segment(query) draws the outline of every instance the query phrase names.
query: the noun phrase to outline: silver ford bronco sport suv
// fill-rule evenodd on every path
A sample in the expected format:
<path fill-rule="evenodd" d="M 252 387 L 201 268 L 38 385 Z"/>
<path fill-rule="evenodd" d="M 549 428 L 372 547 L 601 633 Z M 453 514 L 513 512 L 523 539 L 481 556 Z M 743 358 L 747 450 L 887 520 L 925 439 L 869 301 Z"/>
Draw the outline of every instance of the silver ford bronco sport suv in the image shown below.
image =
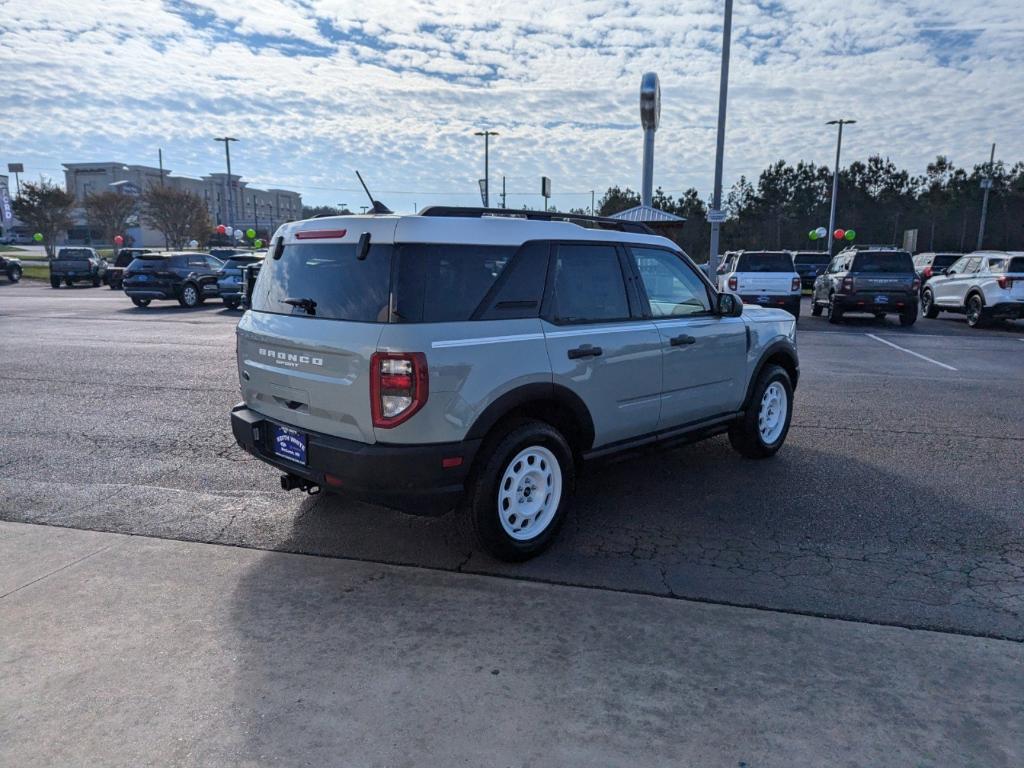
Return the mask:
<path fill-rule="evenodd" d="M 636 223 L 549 213 L 433 207 L 414 215 L 375 215 L 322 218 L 285 224 L 276 233 L 237 330 L 237 362 L 243 401 L 232 410 L 233 433 L 243 449 L 280 470 L 283 489 L 329 490 L 414 513 L 436 515 L 454 507 L 477 542 L 499 559 L 524 560 L 548 548 L 562 525 L 582 461 L 656 442 L 696 440 L 727 432 L 734 448 L 751 459 L 772 456 L 786 440 L 799 371 L 793 316 L 781 310 L 742 305 L 735 295 L 718 292 L 677 245 Z"/>

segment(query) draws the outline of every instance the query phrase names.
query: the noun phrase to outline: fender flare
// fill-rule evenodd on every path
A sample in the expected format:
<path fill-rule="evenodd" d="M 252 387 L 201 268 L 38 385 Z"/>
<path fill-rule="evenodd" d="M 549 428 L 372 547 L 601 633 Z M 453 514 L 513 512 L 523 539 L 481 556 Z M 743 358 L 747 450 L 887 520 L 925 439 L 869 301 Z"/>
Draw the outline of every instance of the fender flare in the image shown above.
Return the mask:
<path fill-rule="evenodd" d="M 780 338 L 770 343 L 764 348 L 759 356 L 749 380 L 743 402 L 743 407 L 747 408 L 752 395 L 754 386 L 762 371 L 770 358 L 780 353 L 787 357 L 791 363 L 794 371 L 790 373 L 791 384 L 795 392 L 799 377 L 799 360 L 795 344 L 787 338 Z"/>
<path fill-rule="evenodd" d="M 506 415 L 521 406 L 533 403 L 555 403 L 569 411 L 579 426 L 582 450 L 587 450 L 592 446 L 595 434 L 593 420 L 586 405 L 580 397 L 566 387 L 552 383 L 537 382 L 520 386 L 505 393 L 488 405 L 475 420 L 464 439 L 483 439 L 492 428 Z"/>

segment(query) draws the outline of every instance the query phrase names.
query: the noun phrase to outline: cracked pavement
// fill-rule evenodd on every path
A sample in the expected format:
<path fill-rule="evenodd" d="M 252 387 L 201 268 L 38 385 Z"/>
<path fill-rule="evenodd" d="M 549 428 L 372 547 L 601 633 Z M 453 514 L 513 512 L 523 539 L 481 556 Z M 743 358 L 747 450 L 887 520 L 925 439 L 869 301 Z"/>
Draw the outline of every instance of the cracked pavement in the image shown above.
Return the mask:
<path fill-rule="evenodd" d="M 28 281 L 0 288 L 0 381 L 0 519 L 491 574 L 954 632 L 1024 640 L 1024 458 L 1024 323 L 971 332 L 960 317 L 921 322 L 909 329 L 868 319 L 835 327 L 804 312 L 799 328 L 802 374 L 788 443 L 774 460 L 751 463 L 734 454 L 724 437 L 674 450 L 656 449 L 585 468 L 575 504 L 556 547 L 537 560 L 513 567 L 467 549 L 450 517 L 418 518 L 329 495 L 310 497 L 280 492 L 276 472 L 235 447 L 227 415 L 237 398 L 233 329 L 239 316 L 214 303 L 189 311 L 168 303 L 137 311 L 120 292 L 84 288 L 58 291 Z M 959 369 L 952 372 L 870 339 L 868 332 Z"/>

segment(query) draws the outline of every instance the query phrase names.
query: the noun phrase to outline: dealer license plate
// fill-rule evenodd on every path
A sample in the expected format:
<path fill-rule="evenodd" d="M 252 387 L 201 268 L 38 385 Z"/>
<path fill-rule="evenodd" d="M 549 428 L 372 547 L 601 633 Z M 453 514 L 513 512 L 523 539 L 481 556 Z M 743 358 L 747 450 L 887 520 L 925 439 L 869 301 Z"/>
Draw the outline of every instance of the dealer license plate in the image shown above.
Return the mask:
<path fill-rule="evenodd" d="M 885 295 L 876 295 L 875 298 L 875 304 L 885 304 L 889 302 L 889 297 Z"/>
<path fill-rule="evenodd" d="M 273 453 L 278 456 L 303 465 L 307 464 L 307 436 L 300 432 L 284 427 L 274 425 L 272 434 L 273 442 Z"/>

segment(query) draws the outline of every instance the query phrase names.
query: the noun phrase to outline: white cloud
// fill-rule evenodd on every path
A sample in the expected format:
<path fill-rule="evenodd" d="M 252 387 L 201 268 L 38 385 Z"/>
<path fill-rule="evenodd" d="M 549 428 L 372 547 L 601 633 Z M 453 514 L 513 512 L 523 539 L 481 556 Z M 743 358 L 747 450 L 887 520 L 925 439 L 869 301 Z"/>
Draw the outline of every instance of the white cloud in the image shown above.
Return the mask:
<path fill-rule="evenodd" d="M 1 162 L 24 161 L 28 171 L 56 175 L 61 162 L 103 159 L 152 163 L 159 146 L 177 172 L 199 174 L 220 168 L 219 146 L 209 139 L 226 131 L 244 138 L 233 152 L 234 167 L 248 177 L 301 189 L 307 201 L 357 203 L 351 169 L 364 170 L 383 193 L 402 208 L 434 202 L 472 202 L 483 162 L 475 128 L 489 124 L 502 132 L 492 145 L 492 174 L 509 176 L 509 190 L 535 192 L 542 173 L 553 177 L 557 205 L 588 204 L 588 189 L 639 182 L 638 84 L 642 73 L 652 68 L 661 75 L 664 102 L 655 181 L 675 193 L 691 185 L 707 194 L 712 176 L 722 3 L 600 0 L 554 4 L 546 0 L 411 0 L 275 0 L 160 2 L 153 0 L 6 0 L 0 25 L 0 70 L 4 75 Z M 1017 0 L 857 0 L 787 0 L 735 5 L 725 179 L 755 175 L 776 158 L 830 163 L 835 135 L 822 124 L 833 115 L 859 119 L 844 141 L 846 160 L 881 152 L 916 172 L 940 152 L 963 164 L 981 162 L 989 141 L 997 140 L 1002 158 L 1024 159 L 1020 117 L 1024 110 L 1022 27 Z"/>

